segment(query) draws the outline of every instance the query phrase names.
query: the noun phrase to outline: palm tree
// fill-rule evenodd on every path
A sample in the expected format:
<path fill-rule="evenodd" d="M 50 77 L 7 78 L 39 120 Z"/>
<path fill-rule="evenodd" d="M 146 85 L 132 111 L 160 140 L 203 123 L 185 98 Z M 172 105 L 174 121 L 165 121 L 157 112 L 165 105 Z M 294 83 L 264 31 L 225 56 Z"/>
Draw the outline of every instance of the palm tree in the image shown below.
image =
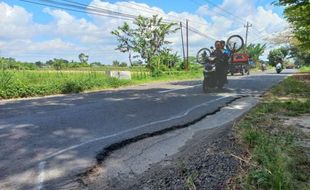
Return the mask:
<path fill-rule="evenodd" d="M 266 48 L 266 44 L 262 44 L 258 43 L 259 44 L 251 44 L 246 47 L 245 52 L 249 54 L 250 58 L 256 63 L 258 63 L 259 59 L 259 58 L 264 52 Z"/>

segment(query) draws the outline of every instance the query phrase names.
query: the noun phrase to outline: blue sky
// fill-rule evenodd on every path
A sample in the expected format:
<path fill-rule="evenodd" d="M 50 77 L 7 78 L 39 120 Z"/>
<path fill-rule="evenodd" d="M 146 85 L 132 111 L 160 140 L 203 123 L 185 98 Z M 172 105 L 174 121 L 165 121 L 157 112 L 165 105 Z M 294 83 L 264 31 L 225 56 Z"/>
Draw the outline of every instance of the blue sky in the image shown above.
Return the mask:
<path fill-rule="evenodd" d="M 159 7 L 165 11 L 166 12 L 174 11 L 175 12 L 186 12 L 195 13 L 200 6 L 204 4 L 208 4 L 208 0 L 179 0 L 175 1 L 155 0 L 136 0 L 135 2 L 139 3 L 143 3 L 147 4 L 151 6 Z M 23 7 L 34 15 L 34 21 L 42 23 L 49 21 L 53 18 L 52 17 L 42 12 L 42 6 L 32 4 L 18 0 L 4 0 L 2 1 L 6 3 L 13 6 L 14 5 L 22 6 Z M 255 0 L 252 2 L 254 2 L 256 6 L 262 6 L 271 5 L 272 1 L 268 0 Z M 273 8 L 274 12 L 280 15 L 282 15 L 283 11 L 283 7 L 278 7 L 274 6 Z M 70 12 L 74 15 L 79 18 L 83 17 L 87 18 L 87 15 L 86 15 L 82 13 Z M 224 1 L 220 0 L 212 0 L 211 2 L 217 5 L 219 5 Z M 90 0 L 79 0 L 78 2 L 88 4 L 92 1 Z M 109 0 L 106 2 L 110 2 L 112 3 L 119 2 L 116 0 Z"/>
<path fill-rule="evenodd" d="M 44 61 L 56 57 L 76 60 L 78 53 L 82 51 L 88 53 L 91 61 L 100 61 L 108 64 L 117 58 L 126 61 L 127 56 L 114 51 L 117 44 L 116 39 L 109 33 L 123 23 L 123 20 L 100 17 L 86 14 L 60 10 L 31 4 L 17 0 L 4 0 L 0 2 L 0 27 L 6 29 L 0 32 L 0 44 L 1 56 L 12 56 L 24 61 L 33 61 L 40 60 Z M 181 0 L 175 1 L 153 0 L 138 0 L 131 2 L 113 0 L 109 1 L 91 0 L 81 0 L 80 3 L 89 4 L 111 10 L 123 12 L 136 15 L 137 14 L 147 15 L 150 10 L 159 11 L 164 18 L 183 21 L 187 18 L 190 20 L 190 25 L 201 32 L 216 38 L 226 38 L 231 34 L 237 34 L 244 35 L 244 29 L 243 25 L 245 21 L 249 21 L 254 25 L 248 39 L 257 42 L 264 42 L 264 36 L 270 36 L 285 29 L 287 25 L 282 15 L 283 11 L 283 7 L 275 7 L 271 5 L 272 1 L 264 0 L 216 0 L 212 1 L 200 0 Z M 190 35 L 191 54 L 194 54 L 199 48 L 211 45 L 214 40 L 205 38 L 195 34 Z M 169 37 L 173 43 L 172 47 L 175 51 L 180 52 L 180 41 L 179 34 Z M 137 6 L 140 11 L 134 10 L 133 6 Z"/>

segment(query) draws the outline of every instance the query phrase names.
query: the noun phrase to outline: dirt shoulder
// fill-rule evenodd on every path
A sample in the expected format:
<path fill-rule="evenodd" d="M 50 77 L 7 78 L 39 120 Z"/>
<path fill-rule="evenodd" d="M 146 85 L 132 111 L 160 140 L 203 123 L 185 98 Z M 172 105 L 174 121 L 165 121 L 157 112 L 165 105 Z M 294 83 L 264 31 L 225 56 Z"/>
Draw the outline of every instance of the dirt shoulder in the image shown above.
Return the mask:
<path fill-rule="evenodd" d="M 247 164 L 242 170 L 234 179 L 228 189 L 309 189 L 310 183 L 310 112 L 310 73 L 306 74 L 300 74 L 287 78 L 268 92 L 262 99 L 261 103 L 244 117 L 235 127 L 236 135 L 240 144 L 246 148 L 249 154 L 243 157 Z"/>
<path fill-rule="evenodd" d="M 124 186 L 115 189 L 199 189 L 223 189 L 229 181 L 239 170 L 242 164 L 242 162 L 238 159 L 238 155 L 244 155 L 245 151 L 239 146 L 233 134 L 232 127 L 230 124 L 222 127 L 205 131 L 205 132 L 197 134 L 192 140 L 188 142 L 186 146 L 177 154 L 168 161 L 163 161 L 152 166 L 150 170 L 137 177 L 137 180 L 128 183 Z"/>

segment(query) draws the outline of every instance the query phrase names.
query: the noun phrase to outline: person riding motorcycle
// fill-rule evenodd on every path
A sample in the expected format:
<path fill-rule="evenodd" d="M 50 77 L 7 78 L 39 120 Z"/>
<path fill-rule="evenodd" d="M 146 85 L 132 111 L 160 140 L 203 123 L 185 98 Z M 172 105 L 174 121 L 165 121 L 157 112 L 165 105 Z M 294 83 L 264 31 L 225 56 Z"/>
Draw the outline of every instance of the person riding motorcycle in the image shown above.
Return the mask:
<path fill-rule="evenodd" d="M 216 41 L 215 44 L 215 49 L 211 54 L 212 57 L 215 57 L 214 63 L 215 63 L 216 84 L 216 85 L 218 88 L 222 88 L 227 81 L 227 75 L 228 61 L 229 57 L 226 55 L 224 53 L 223 47 L 221 42 L 220 41 Z"/>
<path fill-rule="evenodd" d="M 226 48 L 225 47 L 226 43 L 223 39 L 222 41 L 220 41 L 223 54 L 224 54 L 224 64 L 226 67 L 227 73 L 229 69 L 229 60 L 231 56 L 231 51 Z M 225 84 L 229 83 L 228 82 L 227 75 L 225 75 Z"/>
<path fill-rule="evenodd" d="M 283 67 L 282 62 L 282 58 L 281 60 L 279 57 L 278 62 L 276 66 L 276 70 L 278 74 L 279 73 L 282 71 Z"/>

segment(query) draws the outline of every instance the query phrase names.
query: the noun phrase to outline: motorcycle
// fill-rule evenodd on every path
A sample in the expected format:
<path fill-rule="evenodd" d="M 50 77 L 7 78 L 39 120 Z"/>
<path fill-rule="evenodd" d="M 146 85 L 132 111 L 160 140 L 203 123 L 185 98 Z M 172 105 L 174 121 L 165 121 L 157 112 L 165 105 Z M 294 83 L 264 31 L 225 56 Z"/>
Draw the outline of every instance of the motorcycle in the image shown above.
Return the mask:
<path fill-rule="evenodd" d="M 261 66 L 262 73 L 263 72 L 268 69 L 267 68 L 266 64 L 263 63 Z"/>
<path fill-rule="evenodd" d="M 277 64 L 276 67 L 276 71 L 278 74 L 282 72 L 282 65 L 281 64 Z"/>
<path fill-rule="evenodd" d="M 197 63 L 201 63 L 204 67 L 203 74 L 204 77 L 203 82 L 203 91 L 206 92 L 216 87 L 220 89 L 224 86 L 224 83 L 218 83 L 217 80 L 216 71 L 215 73 L 216 68 L 214 60 L 215 60 L 215 57 L 210 56 L 214 50 L 212 46 L 209 50 L 209 48 L 203 48 L 199 50 L 196 56 Z M 238 51 L 243 47 L 244 43 L 243 39 L 241 36 L 237 35 L 232 35 L 234 36 L 229 37 L 226 43 L 226 47 L 229 51 L 233 53 Z"/>
<path fill-rule="evenodd" d="M 206 92 L 209 90 L 207 89 L 211 89 L 216 87 L 216 78 L 215 71 L 216 67 L 214 62 L 215 58 L 216 57 L 211 57 L 211 50 L 207 48 L 201 48 L 197 54 L 197 62 L 203 64 L 204 68 L 203 73 L 204 78 L 203 81 L 203 91 Z M 213 50 L 212 46 L 211 49 Z"/>

